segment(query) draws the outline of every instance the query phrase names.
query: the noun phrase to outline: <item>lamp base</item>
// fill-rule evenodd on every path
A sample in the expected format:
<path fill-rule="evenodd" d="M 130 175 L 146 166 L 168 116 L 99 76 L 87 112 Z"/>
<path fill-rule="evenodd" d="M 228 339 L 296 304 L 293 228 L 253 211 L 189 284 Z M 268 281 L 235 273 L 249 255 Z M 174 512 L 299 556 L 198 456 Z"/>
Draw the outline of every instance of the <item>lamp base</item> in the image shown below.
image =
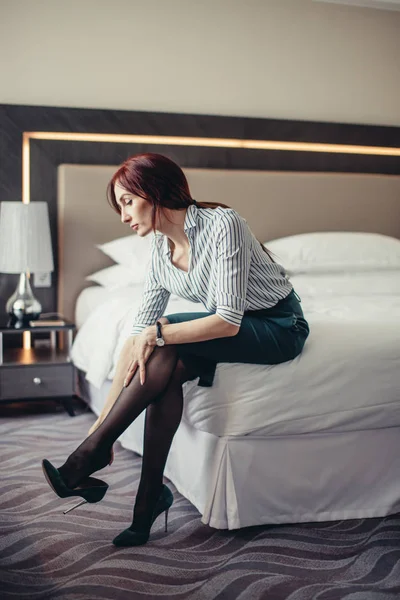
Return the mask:
<path fill-rule="evenodd" d="M 16 328 L 21 328 L 29 325 L 29 321 L 38 319 L 42 311 L 42 307 L 38 300 L 33 295 L 28 276 L 26 272 L 22 272 L 20 276 L 16 290 L 6 303 L 6 310 L 11 320 L 12 325 Z"/>

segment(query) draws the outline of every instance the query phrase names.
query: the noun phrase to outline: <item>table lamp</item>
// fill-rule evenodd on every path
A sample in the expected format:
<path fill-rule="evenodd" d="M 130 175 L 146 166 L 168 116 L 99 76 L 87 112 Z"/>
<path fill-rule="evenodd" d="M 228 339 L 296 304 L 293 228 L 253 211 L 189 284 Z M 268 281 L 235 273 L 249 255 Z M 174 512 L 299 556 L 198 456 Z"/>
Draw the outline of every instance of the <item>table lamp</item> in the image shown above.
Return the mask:
<path fill-rule="evenodd" d="M 2 201 L 0 205 L 0 273 L 21 274 L 16 290 L 6 303 L 6 310 L 11 319 L 11 325 L 17 328 L 26 327 L 30 320 L 38 319 L 42 310 L 42 306 L 34 296 L 29 281 L 28 272 L 53 272 L 54 268 L 48 211 L 48 206 L 46 202 L 31 202 L 27 204 L 20 201 Z"/>

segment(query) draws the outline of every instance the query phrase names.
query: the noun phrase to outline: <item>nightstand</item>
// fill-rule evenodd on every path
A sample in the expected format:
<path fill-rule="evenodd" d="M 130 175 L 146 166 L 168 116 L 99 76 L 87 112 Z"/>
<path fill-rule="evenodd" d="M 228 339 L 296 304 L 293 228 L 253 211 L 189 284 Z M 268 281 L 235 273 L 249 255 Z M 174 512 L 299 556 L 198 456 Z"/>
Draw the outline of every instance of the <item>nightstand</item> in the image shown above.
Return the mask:
<path fill-rule="evenodd" d="M 75 394 L 75 370 L 70 358 L 70 351 L 76 324 L 64 320 L 66 325 L 55 325 L 36 327 L 26 327 L 18 329 L 0 323 L 0 404 L 21 401 L 32 401 L 41 399 L 57 400 L 61 402 L 70 416 L 74 416 L 72 399 Z M 5 336 L 19 334 L 21 338 L 21 347 L 6 348 L 4 341 Z M 49 334 L 49 347 L 34 348 L 34 340 L 37 334 L 42 334 L 45 332 Z M 31 349 L 22 348 L 22 334 L 28 330 L 31 334 Z"/>

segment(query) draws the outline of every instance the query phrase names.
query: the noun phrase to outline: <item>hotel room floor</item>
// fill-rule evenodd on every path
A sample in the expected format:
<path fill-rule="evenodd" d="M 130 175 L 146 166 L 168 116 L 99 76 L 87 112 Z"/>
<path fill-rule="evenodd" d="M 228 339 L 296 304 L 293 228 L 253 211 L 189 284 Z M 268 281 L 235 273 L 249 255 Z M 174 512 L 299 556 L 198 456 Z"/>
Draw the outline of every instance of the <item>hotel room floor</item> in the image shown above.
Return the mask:
<path fill-rule="evenodd" d="M 96 416 L 76 400 L 77 416 L 71 419 L 61 407 L 51 403 L 19 404 L 0 406 L 1 473 L 2 487 L 0 502 L 2 517 L 0 527 L 1 538 L 0 583 L 4 599 L 26 598 L 71 600 L 97 598 L 119 600 L 146 597 L 213 600 L 218 598 L 247 600 L 264 599 L 281 600 L 320 599 L 383 600 L 400 597 L 400 514 L 382 518 L 272 526 L 257 526 L 231 531 L 213 529 L 201 523 L 198 511 L 169 484 L 175 497 L 169 516 L 168 533 L 164 533 L 163 519 L 156 520 L 148 545 L 137 548 L 116 549 L 111 540 L 131 522 L 133 502 L 140 475 L 141 457 L 116 444 L 114 464 L 100 471 L 98 476 L 111 484 L 106 496 L 99 504 L 85 505 L 66 515 L 62 511 L 76 503 L 76 499 L 59 500 L 45 482 L 41 468 L 41 460 L 48 457 L 57 467 L 85 436 Z"/>

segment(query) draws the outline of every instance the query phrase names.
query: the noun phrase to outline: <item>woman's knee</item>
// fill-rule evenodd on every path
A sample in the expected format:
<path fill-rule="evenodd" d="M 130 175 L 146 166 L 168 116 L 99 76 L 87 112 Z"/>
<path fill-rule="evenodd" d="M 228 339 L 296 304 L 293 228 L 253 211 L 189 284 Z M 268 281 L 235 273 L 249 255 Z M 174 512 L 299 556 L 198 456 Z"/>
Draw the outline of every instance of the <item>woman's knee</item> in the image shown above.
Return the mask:
<path fill-rule="evenodd" d="M 152 353 L 149 358 L 149 361 L 165 365 L 169 364 L 171 369 L 174 370 L 176 366 L 176 364 L 178 357 L 176 345 L 166 345 L 162 347 L 155 346 Z"/>

